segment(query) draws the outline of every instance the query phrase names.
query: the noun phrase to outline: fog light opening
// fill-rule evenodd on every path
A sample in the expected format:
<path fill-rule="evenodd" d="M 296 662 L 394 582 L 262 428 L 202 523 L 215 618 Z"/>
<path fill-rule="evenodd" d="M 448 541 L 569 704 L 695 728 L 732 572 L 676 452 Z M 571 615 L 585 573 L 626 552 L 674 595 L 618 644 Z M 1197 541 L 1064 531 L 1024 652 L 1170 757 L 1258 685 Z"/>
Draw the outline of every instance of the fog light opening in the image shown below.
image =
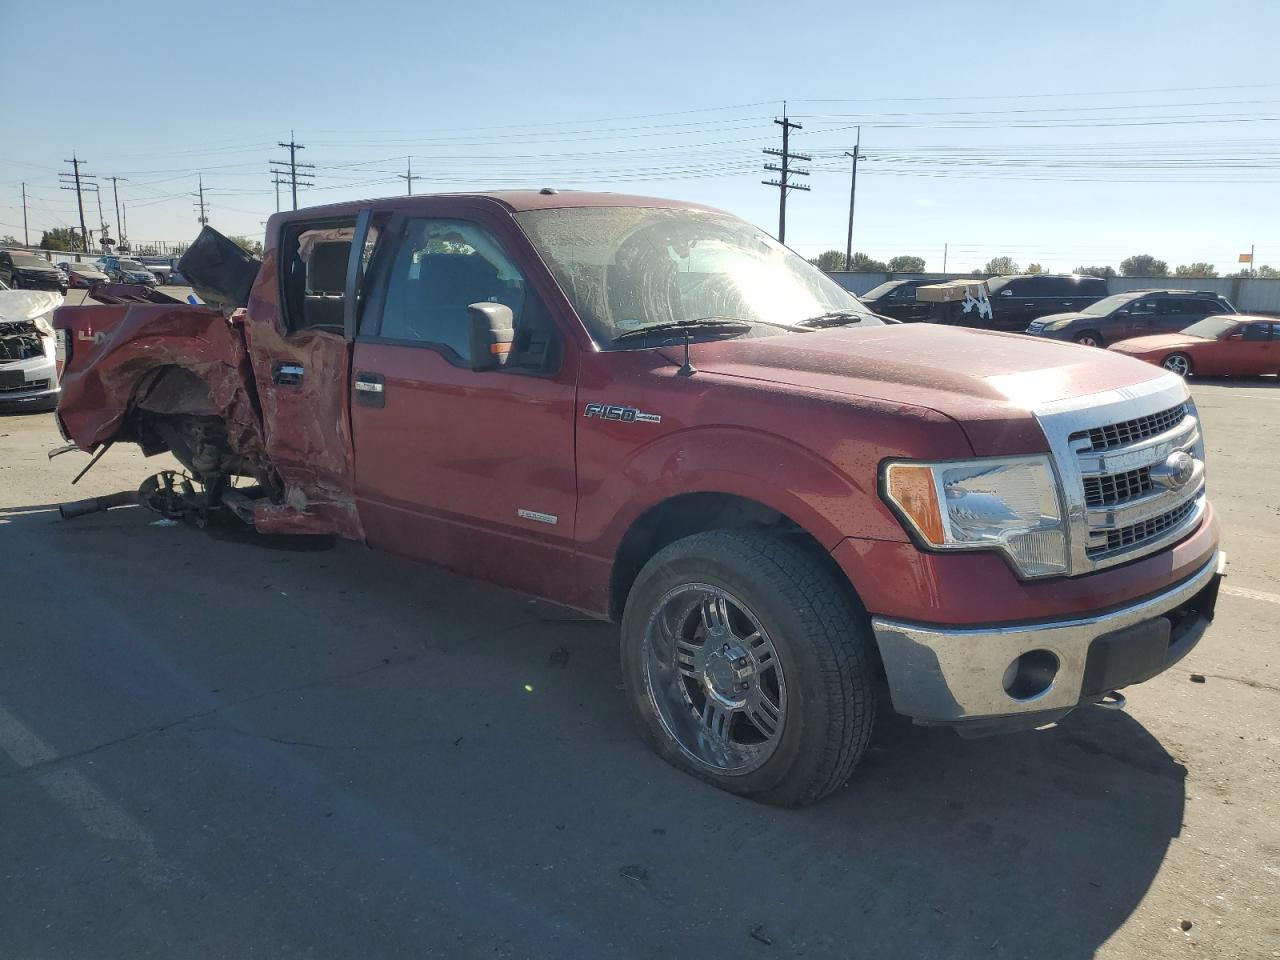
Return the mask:
<path fill-rule="evenodd" d="M 1003 685 L 1006 692 L 1013 699 L 1023 701 L 1029 700 L 1041 695 L 1050 688 L 1059 669 L 1060 664 L 1057 656 L 1049 650 L 1039 649 L 1024 653 L 1013 661 L 1004 672 Z"/>

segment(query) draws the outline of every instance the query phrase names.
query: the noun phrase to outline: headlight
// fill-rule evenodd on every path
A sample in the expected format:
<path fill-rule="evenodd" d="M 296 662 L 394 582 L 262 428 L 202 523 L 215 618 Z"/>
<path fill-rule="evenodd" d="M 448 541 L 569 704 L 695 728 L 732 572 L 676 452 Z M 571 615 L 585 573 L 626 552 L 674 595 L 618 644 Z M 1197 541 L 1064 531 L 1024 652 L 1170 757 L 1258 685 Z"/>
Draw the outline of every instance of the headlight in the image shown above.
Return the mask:
<path fill-rule="evenodd" d="M 1055 331 L 1063 328 L 1072 323 L 1074 318 L 1064 318 L 1049 322 L 1041 328 L 1048 331 Z"/>
<path fill-rule="evenodd" d="M 900 461 L 887 463 L 882 470 L 884 496 L 905 523 L 929 548 L 952 550 L 996 549 L 1004 553 L 1022 577 L 1031 578 L 1064 574 L 1068 569 L 1065 531 L 1055 475 L 1048 456 L 1033 456 L 925 463 Z"/>

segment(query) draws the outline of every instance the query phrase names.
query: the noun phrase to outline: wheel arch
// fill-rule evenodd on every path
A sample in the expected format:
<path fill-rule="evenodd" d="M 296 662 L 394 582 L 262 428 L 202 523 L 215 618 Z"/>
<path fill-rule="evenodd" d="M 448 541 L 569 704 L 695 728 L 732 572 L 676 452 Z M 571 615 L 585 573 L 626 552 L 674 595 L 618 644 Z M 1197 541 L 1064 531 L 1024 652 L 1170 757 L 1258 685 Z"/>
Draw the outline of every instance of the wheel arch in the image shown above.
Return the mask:
<path fill-rule="evenodd" d="M 608 616 L 615 622 L 620 622 L 627 599 L 641 570 L 650 559 L 669 544 L 688 536 L 713 530 L 757 530 L 771 533 L 788 540 L 810 554 L 846 588 L 860 611 L 865 609 L 854 586 L 818 537 L 777 507 L 747 496 L 719 491 L 706 490 L 672 495 L 650 506 L 636 517 L 625 531 L 614 557 L 609 581 Z"/>

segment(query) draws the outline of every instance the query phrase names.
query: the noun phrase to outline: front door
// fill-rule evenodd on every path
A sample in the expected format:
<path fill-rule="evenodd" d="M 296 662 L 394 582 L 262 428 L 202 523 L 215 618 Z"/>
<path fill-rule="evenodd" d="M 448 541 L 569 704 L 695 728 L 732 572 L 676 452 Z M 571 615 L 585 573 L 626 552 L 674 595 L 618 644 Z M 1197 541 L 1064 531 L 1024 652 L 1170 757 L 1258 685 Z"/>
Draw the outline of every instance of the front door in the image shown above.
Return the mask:
<path fill-rule="evenodd" d="M 479 223 L 461 219 L 406 217 L 391 225 L 391 248 L 375 272 L 375 293 L 354 346 L 352 416 L 356 471 L 356 500 L 369 544 L 536 595 L 569 596 L 576 496 L 574 439 L 577 353 L 559 333 L 541 298 L 492 231 Z M 512 310 L 515 334 L 506 367 L 481 372 L 472 369 L 467 305 L 486 302 L 506 304 Z"/>

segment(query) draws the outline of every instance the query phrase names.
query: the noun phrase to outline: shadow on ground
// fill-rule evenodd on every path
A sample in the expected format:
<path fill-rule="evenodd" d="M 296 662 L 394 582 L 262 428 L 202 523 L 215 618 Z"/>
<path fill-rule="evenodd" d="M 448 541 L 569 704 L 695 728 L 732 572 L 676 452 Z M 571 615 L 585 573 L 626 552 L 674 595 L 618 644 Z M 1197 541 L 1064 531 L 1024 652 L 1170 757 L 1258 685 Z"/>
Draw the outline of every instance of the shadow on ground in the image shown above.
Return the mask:
<path fill-rule="evenodd" d="M 52 803 L 31 772 L 0 766 L 0 819 L 25 825 L 0 839 L 0 857 L 16 884 L 0 919 L 16 952 L 74 955 L 91 941 L 98 956 L 140 956 L 152 949 L 244 955 L 250 945 L 276 956 L 358 951 L 373 956 L 539 956 L 1091 957 L 1142 900 L 1182 822 L 1185 770 L 1144 728 L 1126 715 L 1089 708 L 1049 732 L 971 741 L 884 715 L 868 756 L 845 791 L 798 812 L 768 808 L 715 791 L 665 765 L 638 742 L 623 706 L 614 626 L 347 545 L 322 553 L 275 553 L 183 528 L 148 527 L 142 510 L 122 510 L 62 523 L 33 507 L 13 510 L 2 538 L 29 561 L 26 590 L 59 583 L 67 600 L 31 619 L 3 652 L 0 701 L 61 754 L 135 822 L 170 868 L 166 882 L 148 884 L 136 844 L 84 829 L 74 808 Z"/>

